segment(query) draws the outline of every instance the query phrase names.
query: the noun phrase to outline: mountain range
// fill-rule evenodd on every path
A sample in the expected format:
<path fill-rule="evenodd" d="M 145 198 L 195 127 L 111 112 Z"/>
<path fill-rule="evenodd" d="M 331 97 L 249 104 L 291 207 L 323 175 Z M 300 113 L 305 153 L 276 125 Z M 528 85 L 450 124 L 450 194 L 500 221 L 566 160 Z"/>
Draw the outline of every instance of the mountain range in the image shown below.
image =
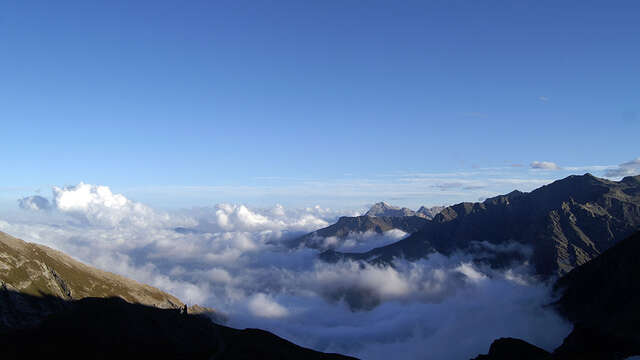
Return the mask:
<path fill-rule="evenodd" d="M 495 266 L 505 266 L 514 261 L 530 261 L 538 274 L 544 277 L 564 274 L 596 257 L 617 242 L 640 228 L 640 176 L 628 176 L 617 182 L 586 174 L 581 176 L 570 176 L 527 193 L 516 191 L 474 203 L 465 202 L 444 208 L 430 221 L 426 221 L 422 227 L 403 240 L 362 253 L 344 253 L 328 250 L 319 256 L 326 261 L 337 261 L 341 259 L 367 260 L 374 262 L 390 263 L 394 258 L 401 257 L 411 260 L 423 258 L 434 252 L 450 255 L 458 251 L 475 254 L 478 261 L 483 261 Z M 333 227 L 331 233 L 339 233 L 340 227 Z M 320 230 L 314 234 L 322 235 Z"/>
<path fill-rule="evenodd" d="M 396 229 L 408 233 L 414 233 L 420 229 L 439 212 L 445 207 L 439 206 L 428 208 L 422 206 L 417 212 L 407 208 L 401 208 L 390 205 L 384 202 L 375 203 L 363 216 L 347 217 L 348 216 L 340 217 L 336 223 L 329 226 L 312 232 L 289 242 L 290 247 L 297 247 L 303 245 L 311 248 L 320 249 L 333 248 L 335 244 L 327 244 L 325 239 L 335 237 L 338 239 L 343 239 L 360 234 L 371 233 L 382 234 L 390 230 Z"/>

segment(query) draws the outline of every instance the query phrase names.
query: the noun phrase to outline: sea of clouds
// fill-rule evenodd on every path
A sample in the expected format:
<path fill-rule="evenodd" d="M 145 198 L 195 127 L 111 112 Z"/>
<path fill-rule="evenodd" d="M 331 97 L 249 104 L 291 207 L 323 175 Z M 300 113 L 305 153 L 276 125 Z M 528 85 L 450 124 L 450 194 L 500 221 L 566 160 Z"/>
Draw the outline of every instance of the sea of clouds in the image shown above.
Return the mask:
<path fill-rule="evenodd" d="M 363 251 L 401 239 L 408 234 L 395 230 L 382 234 L 355 234 L 346 239 L 329 239 L 318 249 L 312 249 L 293 241 L 302 235 L 334 223 L 339 216 L 359 214 L 314 207 L 290 210 L 279 205 L 264 209 L 255 209 L 242 205 L 226 204 L 168 212 L 155 209 L 112 192 L 108 187 L 81 183 L 75 186 L 53 187 L 51 198 L 35 195 L 17 201 L 21 210 L 0 219 L 0 230 L 22 239 L 56 248 L 84 262 L 155 286 L 173 294 L 188 303 L 209 306 L 226 315 L 229 326 L 264 328 L 298 344 L 323 351 L 344 353 L 367 359 L 397 358 L 464 359 L 486 352 L 493 339 L 506 336 L 518 337 L 549 350 L 556 348 L 571 328 L 546 306 L 551 300 L 548 285 L 530 277 L 526 263 L 500 272 L 474 264 L 468 254 L 459 253 L 448 257 L 436 253 L 416 263 L 398 259 L 391 267 L 351 261 L 328 264 L 316 259 L 322 247 L 346 251 Z"/>

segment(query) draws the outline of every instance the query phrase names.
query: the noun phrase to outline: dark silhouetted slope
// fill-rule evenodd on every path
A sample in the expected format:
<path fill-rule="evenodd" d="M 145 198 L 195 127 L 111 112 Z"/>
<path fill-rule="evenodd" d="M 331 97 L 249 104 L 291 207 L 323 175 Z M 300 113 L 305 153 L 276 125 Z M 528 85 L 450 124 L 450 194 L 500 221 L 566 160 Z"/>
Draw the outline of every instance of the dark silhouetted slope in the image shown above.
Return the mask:
<path fill-rule="evenodd" d="M 0 358 L 5 359 L 196 359 L 276 359 L 280 360 L 297 359 L 351 359 L 345 356 L 321 353 L 301 347 L 265 331 L 252 329 L 238 330 L 215 324 L 206 316 L 189 315 L 178 309 L 161 309 L 154 307 L 129 303 L 119 298 L 85 298 L 74 302 L 50 296 L 39 297 L 0 290 L 0 306 L 2 297 L 18 297 L 35 304 L 39 302 L 60 302 L 61 310 L 49 316 L 36 325 L 18 329 L 0 327 Z"/>
<path fill-rule="evenodd" d="M 551 359 L 551 354 L 545 350 L 530 344 L 522 340 L 514 338 L 501 338 L 494 341 L 491 345 L 488 354 L 484 355 L 480 355 L 472 360 L 538 360 Z"/>
<path fill-rule="evenodd" d="M 640 286 L 640 231 L 621 241 L 594 260 L 573 270 L 556 282 L 555 289 L 562 296 L 556 305 L 560 313 L 576 325 L 573 331 L 560 348 L 556 350 L 557 354 L 573 353 L 592 354 L 618 354 L 618 358 L 640 354 Z"/>
<path fill-rule="evenodd" d="M 499 339 L 492 344 L 489 354 L 477 356 L 476 360 L 522 359 L 526 357 L 522 354 L 530 354 L 529 359 L 541 359 L 574 360 L 582 359 L 605 360 L 620 360 L 640 355 L 640 290 L 640 262 L 638 258 L 640 251 L 640 231 L 619 242 L 591 261 L 574 269 L 555 282 L 554 289 L 560 299 L 552 305 L 562 315 L 573 323 L 574 327 L 571 333 L 566 337 L 561 345 L 550 354 L 536 353 L 534 346 L 517 339 Z"/>
<path fill-rule="evenodd" d="M 148 359 L 347 359 L 342 355 L 326 354 L 303 348 L 265 331 L 252 329 L 238 330 L 216 324 L 211 320 L 224 321 L 223 317 L 211 309 L 195 305 L 188 308 L 176 298 L 153 287 L 110 273 L 87 266 L 58 251 L 40 245 L 30 244 L 0 232 L 0 359 Z"/>

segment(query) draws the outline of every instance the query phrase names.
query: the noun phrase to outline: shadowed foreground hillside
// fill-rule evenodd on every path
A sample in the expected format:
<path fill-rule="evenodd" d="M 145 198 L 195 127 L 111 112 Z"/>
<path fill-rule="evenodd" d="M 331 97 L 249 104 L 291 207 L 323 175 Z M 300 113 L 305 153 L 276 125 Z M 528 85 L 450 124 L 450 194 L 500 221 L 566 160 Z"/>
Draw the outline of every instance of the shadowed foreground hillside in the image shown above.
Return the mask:
<path fill-rule="evenodd" d="M 117 359 L 121 358 L 158 359 L 347 359 L 341 355 L 326 354 L 303 348 L 265 331 L 252 329 L 238 330 L 216 324 L 211 319 L 221 320 L 222 316 L 210 309 L 198 306 L 188 308 L 177 298 L 153 287 L 85 265 L 60 252 L 41 245 L 28 243 L 0 232 L 0 359 Z"/>
<path fill-rule="evenodd" d="M 620 359 L 632 355 L 640 355 L 640 260 L 640 231 L 636 233 L 620 242 L 592 261 L 575 269 L 557 281 L 555 287 L 557 292 L 562 295 L 556 305 L 560 313 L 575 324 L 574 330 L 554 353 L 558 354 L 582 353 L 585 358 L 599 353 L 604 359 L 604 354 Z"/>
<path fill-rule="evenodd" d="M 75 301 L 67 301 L 51 296 L 33 296 L 2 289 L 0 293 L 0 313 L 18 311 L 9 307 L 16 301 L 32 303 L 31 308 L 38 308 L 39 303 L 50 309 L 52 303 L 56 303 L 59 311 L 49 316 L 37 324 L 22 328 L 0 327 L 0 359 L 116 359 L 120 358 L 153 359 L 349 359 L 349 357 L 333 354 L 325 354 L 301 347 L 265 331 L 254 329 L 238 330 L 215 324 L 205 315 L 189 315 L 178 309 L 164 309 L 138 304 L 131 304 L 119 298 L 86 298 Z"/>

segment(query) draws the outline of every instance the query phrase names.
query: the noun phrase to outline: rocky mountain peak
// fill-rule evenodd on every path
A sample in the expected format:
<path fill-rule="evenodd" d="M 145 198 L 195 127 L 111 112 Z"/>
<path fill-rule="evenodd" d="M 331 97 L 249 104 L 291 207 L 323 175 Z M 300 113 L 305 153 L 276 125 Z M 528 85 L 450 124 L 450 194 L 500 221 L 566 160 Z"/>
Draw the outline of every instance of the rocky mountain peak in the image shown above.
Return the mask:
<path fill-rule="evenodd" d="M 414 211 L 408 208 L 404 207 L 401 208 L 396 206 L 393 206 L 385 202 L 378 202 L 372 206 L 365 216 L 380 217 L 386 216 L 387 217 L 393 217 L 416 216 L 431 220 L 441 211 L 446 207 L 443 206 L 436 206 L 429 208 L 421 206 L 418 211 Z"/>
<path fill-rule="evenodd" d="M 393 217 L 400 216 L 415 216 L 415 212 L 413 210 L 406 208 L 401 208 L 387 204 L 386 202 L 378 202 L 371 207 L 369 211 L 364 216 L 389 216 Z"/>
<path fill-rule="evenodd" d="M 428 208 L 424 206 L 421 206 L 416 213 L 416 216 L 421 216 L 428 219 L 432 219 L 446 207 L 444 206 L 435 206 Z"/>

